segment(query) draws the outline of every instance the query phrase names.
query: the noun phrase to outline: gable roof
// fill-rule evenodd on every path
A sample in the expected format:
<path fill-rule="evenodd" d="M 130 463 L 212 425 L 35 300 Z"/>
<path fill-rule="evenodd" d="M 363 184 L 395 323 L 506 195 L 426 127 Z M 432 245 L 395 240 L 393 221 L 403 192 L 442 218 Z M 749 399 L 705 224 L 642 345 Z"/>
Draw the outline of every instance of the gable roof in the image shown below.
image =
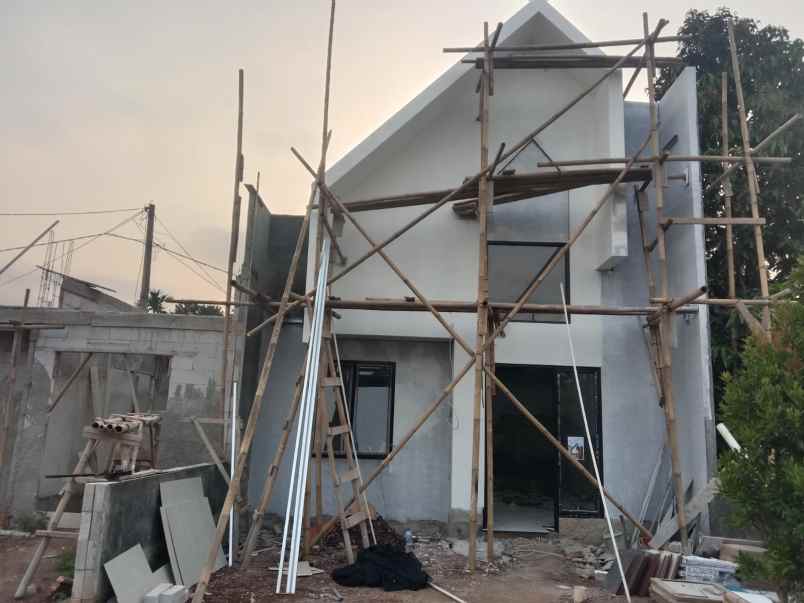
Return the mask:
<path fill-rule="evenodd" d="M 399 132 L 452 87 L 462 77 L 475 69 L 475 65 L 461 62 L 463 58 L 474 56 L 466 54 L 460 57 L 457 62 L 369 135 L 331 166 L 326 173 L 327 182 L 331 185 L 336 185 L 339 180 L 359 166 L 393 136 Z M 586 43 L 591 41 L 567 19 L 545 0 L 530 0 L 527 4 L 507 20 L 503 24 L 498 43 L 502 45 L 520 35 L 541 15 L 570 43 Z M 595 48 L 582 50 L 584 54 L 603 55 L 602 50 Z"/>

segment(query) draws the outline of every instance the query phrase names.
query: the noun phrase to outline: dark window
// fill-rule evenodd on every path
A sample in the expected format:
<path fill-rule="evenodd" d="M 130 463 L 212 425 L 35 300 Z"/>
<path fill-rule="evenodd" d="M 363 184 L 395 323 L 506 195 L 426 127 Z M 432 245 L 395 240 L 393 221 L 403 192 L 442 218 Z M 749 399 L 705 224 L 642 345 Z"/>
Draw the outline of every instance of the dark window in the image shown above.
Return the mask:
<path fill-rule="evenodd" d="M 347 407 L 351 419 L 356 448 L 359 457 L 370 458 L 384 457 L 390 452 L 392 444 L 394 385 L 395 365 L 391 363 L 343 361 L 342 368 Z M 335 440 L 337 454 L 344 454 L 345 439 L 339 436 Z M 337 414 L 333 414 L 333 424 L 338 424 Z"/>
<path fill-rule="evenodd" d="M 552 258 L 564 247 L 566 243 L 536 243 L 489 241 L 488 247 L 489 297 L 491 302 L 514 303 L 522 295 Z M 533 304 L 562 304 L 560 284 L 564 284 L 567 304 L 570 304 L 569 253 L 566 253 L 558 264 L 547 276 L 526 302 Z M 520 312 L 512 320 L 522 322 L 564 322 L 563 313 L 543 314 Z"/>

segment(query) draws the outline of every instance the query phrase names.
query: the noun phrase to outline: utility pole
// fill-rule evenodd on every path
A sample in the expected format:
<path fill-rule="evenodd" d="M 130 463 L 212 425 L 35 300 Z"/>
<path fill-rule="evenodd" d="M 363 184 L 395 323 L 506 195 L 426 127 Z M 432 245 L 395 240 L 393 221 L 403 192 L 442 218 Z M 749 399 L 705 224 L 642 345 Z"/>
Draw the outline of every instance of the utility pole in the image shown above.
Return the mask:
<path fill-rule="evenodd" d="M 145 309 L 150 290 L 150 281 L 154 231 L 155 207 L 154 203 L 149 203 L 145 208 L 147 219 L 146 232 L 144 244 L 144 252 L 142 276 L 138 306 L 143 309 Z"/>

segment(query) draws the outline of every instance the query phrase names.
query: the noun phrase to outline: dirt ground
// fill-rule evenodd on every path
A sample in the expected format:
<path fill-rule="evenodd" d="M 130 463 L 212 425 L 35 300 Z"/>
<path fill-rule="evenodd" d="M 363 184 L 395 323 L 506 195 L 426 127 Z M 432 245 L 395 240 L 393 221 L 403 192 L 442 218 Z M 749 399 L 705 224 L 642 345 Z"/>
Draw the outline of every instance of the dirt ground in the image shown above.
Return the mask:
<path fill-rule="evenodd" d="M 5 602 L 13 601 L 13 595 L 40 539 L 19 537 L 0 536 L 0 601 Z M 58 568 L 60 563 L 60 557 L 66 552 L 74 553 L 75 544 L 71 541 L 53 541 L 47 550 L 32 583 L 34 593 L 25 599 L 26 602 L 35 603 L 51 601 L 49 589 L 61 573 Z"/>
<path fill-rule="evenodd" d="M 593 581 L 585 580 L 576 575 L 556 544 L 521 538 L 516 538 L 514 555 L 504 557 L 505 561 L 495 566 L 478 561 L 478 571 L 473 575 L 466 570 L 466 558 L 454 552 L 440 539 L 416 543 L 414 552 L 435 584 L 470 603 L 490 602 L 509 603 L 551 603 L 572 602 L 573 586 L 586 586 L 594 603 L 625 601 L 625 597 L 616 597 L 598 588 Z M 277 572 L 269 569 L 276 566 L 278 558 L 278 539 L 272 539 L 261 549 L 246 572 L 226 569 L 213 575 L 205 601 L 254 603 L 277 600 L 306 602 L 311 601 L 381 602 L 398 603 L 421 602 L 444 603 L 450 599 L 430 588 L 418 591 L 385 592 L 377 588 L 352 588 L 339 586 L 329 576 L 330 570 L 346 564 L 342 546 L 319 549 L 310 558 L 311 565 L 326 572 L 310 577 L 298 577 L 296 595 L 275 595 Z M 632 598 L 635 602 L 649 599 Z"/>
<path fill-rule="evenodd" d="M 478 571 L 472 576 L 466 569 L 466 558 L 452 551 L 441 537 L 417 541 L 414 551 L 434 583 L 470 603 L 492 602 L 507 603 L 553 603 L 572 602 L 573 586 L 585 586 L 590 591 L 592 603 L 616 603 L 625 601 L 624 597 L 613 596 L 597 587 L 594 582 L 578 577 L 563 557 L 557 544 L 536 539 L 516 538 L 509 541 L 508 554 L 495 566 L 478 561 Z M 246 571 L 227 568 L 213 575 L 205 601 L 210 602 L 255 603 L 278 600 L 299 602 L 324 601 L 407 603 L 413 602 L 444 603 L 450 599 L 430 588 L 419 591 L 386 592 L 372 588 L 348 588 L 337 585 L 329 576 L 330 570 L 346 564 L 341 542 L 333 543 L 315 550 L 310 559 L 311 565 L 326 572 L 310 577 L 298 577 L 296 595 L 275 595 L 277 572 L 270 570 L 278 561 L 279 538 L 261 535 L 261 541 L 250 568 Z M 38 542 L 38 538 L 0 537 L 0 602 L 13 601 L 13 593 Z M 37 591 L 24 600 L 34 603 L 50 601 L 48 590 L 58 576 L 59 555 L 73 548 L 73 543 L 60 542 L 49 547 L 33 583 Z M 649 600 L 633 598 L 635 602 Z"/>

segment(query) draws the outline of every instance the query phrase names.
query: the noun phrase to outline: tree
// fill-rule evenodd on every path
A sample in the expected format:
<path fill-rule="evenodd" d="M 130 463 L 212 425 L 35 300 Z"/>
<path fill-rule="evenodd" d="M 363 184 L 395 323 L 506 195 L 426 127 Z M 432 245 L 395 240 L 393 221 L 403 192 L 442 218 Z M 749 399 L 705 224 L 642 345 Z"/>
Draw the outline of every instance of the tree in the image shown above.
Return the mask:
<path fill-rule="evenodd" d="M 159 289 L 150 290 L 146 303 L 146 312 L 153 313 L 166 313 L 166 310 L 164 306 L 165 301 L 168 296 Z"/>
<path fill-rule="evenodd" d="M 794 301 L 780 305 L 773 313 L 775 327 L 772 345 L 750 337 L 741 355 L 742 367 L 733 374 L 724 373 L 725 394 L 722 406 L 723 419 L 742 447 L 741 451 L 731 451 L 721 456 L 721 492 L 733 504 L 732 518 L 738 526 L 755 528 L 767 544 L 768 552 L 760 558 L 740 556 L 740 575 L 771 581 L 785 602 L 795 595 L 804 595 L 804 486 L 804 304 L 804 257 L 793 272 L 789 282 Z"/>
<path fill-rule="evenodd" d="M 804 41 L 791 38 L 785 28 L 770 25 L 762 27 L 754 19 L 738 19 L 730 9 L 722 8 L 715 12 L 691 10 L 687 14 L 678 34 L 692 36 L 680 43 L 678 55 L 687 65 L 696 67 L 700 145 L 703 154 L 721 155 L 721 72 L 726 71 L 729 77 L 728 104 L 729 144 L 740 155 L 742 146 L 727 34 L 727 21 L 733 22 L 753 146 L 797 112 L 804 113 Z M 777 283 L 787 279 L 804 248 L 804 210 L 801 205 L 804 188 L 804 135 L 800 121 L 793 129 L 775 139 L 761 154 L 793 157 L 793 165 L 756 164 L 760 191 L 760 212 L 768 221 L 764 231 L 764 244 L 771 281 Z M 710 307 L 714 375 L 739 367 L 739 351 L 734 344 L 745 330 L 731 309 Z M 734 228 L 737 297 L 758 297 L 759 281 L 752 227 L 739 226 Z M 709 289 L 711 297 L 727 297 L 725 230 L 721 227 L 706 227 L 706 244 Z M 733 216 L 751 216 L 744 169 L 740 168 L 732 178 L 734 191 Z M 725 216 L 724 198 L 717 188 L 704 196 L 705 216 Z M 704 189 L 722 173 L 721 165 L 705 161 L 701 166 Z M 673 82 L 672 68 L 665 68 L 657 84 L 660 95 Z M 723 397 L 722 383 L 716 379 L 716 401 Z"/>
<path fill-rule="evenodd" d="M 206 304 L 190 303 L 177 303 L 174 308 L 173 314 L 185 314 L 211 316 L 223 316 L 223 313 L 219 306 Z"/>

